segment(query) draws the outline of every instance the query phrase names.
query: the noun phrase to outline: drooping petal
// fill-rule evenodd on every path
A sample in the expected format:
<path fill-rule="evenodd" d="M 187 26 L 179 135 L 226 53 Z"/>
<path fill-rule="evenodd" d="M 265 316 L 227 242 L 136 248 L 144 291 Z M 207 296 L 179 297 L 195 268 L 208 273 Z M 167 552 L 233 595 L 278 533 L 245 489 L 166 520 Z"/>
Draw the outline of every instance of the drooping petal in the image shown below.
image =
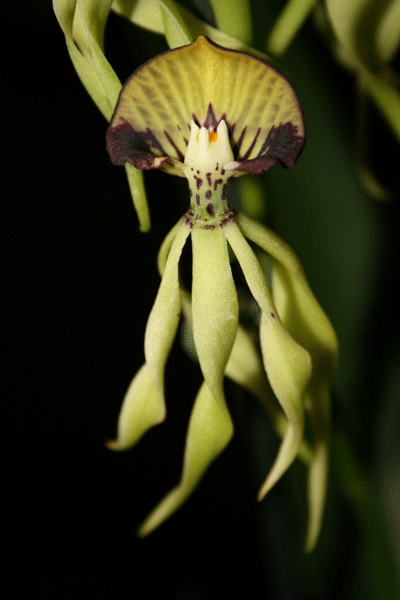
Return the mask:
<path fill-rule="evenodd" d="M 325 379 L 315 386 L 310 385 L 310 390 L 306 397 L 306 404 L 310 405 L 311 420 L 314 432 L 314 443 L 312 451 L 308 474 L 308 510 L 309 512 L 305 543 L 304 548 L 307 553 L 313 550 L 317 541 L 321 527 L 324 510 L 327 489 L 329 454 L 329 432 L 330 410 L 330 381 Z"/>
<path fill-rule="evenodd" d="M 314 439 L 309 468 L 308 485 L 309 520 L 306 538 L 306 550 L 310 551 L 315 546 L 321 524 L 326 493 L 328 457 L 330 406 L 329 390 L 336 365 L 338 350 L 338 344 L 335 332 L 329 320 L 315 298 L 308 284 L 298 258 L 288 245 L 274 232 L 240 213 L 237 217 L 237 223 L 244 234 L 275 258 L 272 270 L 272 287 L 274 302 L 283 324 L 293 338 L 308 351 L 312 359 L 312 375 L 305 396 L 305 405 L 310 418 Z"/>
<path fill-rule="evenodd" d="M 126 450 L 136 444 L 146 431 L 155 425 L 160 423 L 164 420 L 166 413 L 164 398 L 163 394 L 152 378 L 146 364 L 144 364 L 133 379 L 125 396 L 119 416 L 117 430 L 117 438 L 106 443 L 107 447 L 112 450 Z"/>
<path fill-rule="evenodd" d="M 186 441 L 183 471 L 180 483 L 156 506 L 141 526 L 138 532 L 140 536 L 148 535 L 182 505 L 196 486 L 211 462 L 219 455 L 229 442 L 233 434 L 233 426 L 225 402 L 222 407 L 211 394 L 208 385 L 204 382 L 199 391 L 191 414 Z"/>
<path fill-rule="evenodd" d="M 310 419 L 314 439 L 308 477 L 308 495 L 309 513 L 305 549 L 310 552 L 316 543 L 321 525 L 326 494 L 328 463 L 328 455 L 330 420 L 330 387 L 336 363 L 337 353 L 337 340 L 332 326 L 309 289 L 298 280 L 281 264 L 275 261 L 272 273 L 273 295 L 278 310 L 285 325 L 294 338 L 308 350 L 312 358 L 313 368 L 311 380 L 307 390 L 305 403 Z"/>
<path fill-rule="evenodd" d="M 287 432 L 288 422 L 286 416 L 279 408 L 275 399 L 267 384 L 264 367 L 251 335 L 239 324 L 235 340 L 225 371 L 226 376 L 255 396 L 267 412 L 278 435 L 283 438 Z M 191 298 L 187 291 L 181 288 L 182 311 L 185 319 L 185 325 L 182 342 L 189 353 L 193 358 L 198 358 L 193 340 Z M 308 465 L 310 463 L 312 454 L 308 443 L 303 439 L 299 448 L 298 455 L 301 460 Z"/>
<path fill-rule="evenodd" d="M 236 335 L 238 324 L 238 303 L 235 285 L 232 276 L 226 240 L 220 225 L 206 225 L 202 227 L 195 223 L 192 232 L 193 262 L 192 301 L 193 334 L 196 349 L 203 375 L 213 395 L 222 407 L 224 402 L 223 383 L 225 368 L 231 352 Z"/>
<path fill-rule="evenodd" d="M 278 162 L 287 167 L 293 166 L 305 143 L 305 129 L 300 103 L 294 90 L 286 78 L 272 67 L 261 60 L 245 53 L 223 48 L 201 36 L 192 44 L 165 52 L 139 67 L 123 86 L 107 135 L 107 146 L 112 161 L 116 164 L 132 163 L 140 169 L 159 168 L 183 176 L 181 165 L 185 155 L 189 137 L 191 119 L 198 125 L 215 131 L 220 121 L 224 119 L 228 125 L 235 161 L 227 168 L 237 171 L 258 173 Z"/>
<path fill-rule="evenodd" d="M 181 309 L 179 286 L 178 267 L 179 261 L 183 247 L 191 230 L 190 225 L 183 220 L 170 249 L 167 260 L 161 284 L 154 304 L 147 323 L 145 335 L 145 355 L 147 364 L 154 381 L 163 395 L 164 392 L 164 369 L 173 342 L 175 337 L 180 317 Z"/>
<path fill-rule="evenodd" d="M 75 0 L 53 0 L 53 8 L 60 25 L 65 35 L 66 43 L 70 57 L 80 79 L 93 100 L 108 121 L 111 117 L 121 86 L 116 74 L 106 59 L 102 50 L 105 24 L 111 4 L 110 0 L 96 0 L 79 2 Z M 139 221 L 140 231 L 148 231 L 150 227 L 150 218 L 143 181 L 143 174 L 130 164 L 126 164 L 125 168 L 132 197 Z"/>
<path fill-rule="evenodd" d="M 267 313 L 263 311 L 260 329 L 260 339 L 264 363 L 271 386 L 285 413 L 289 423 L 275 462 L 261 488 L 257 497 L 261 500 L 280 478 L 297 456 L 303 435 L 304 427 L 304 409 L 305 391 L 311 375 L 311 361 L 309 353 L 294 341 L 280 323 L 276 324 L 277 316 L 276 312 Z"/>
<path fill-rule="evenodd" d="M 236 223 L 243 234 L 275 259 L 273 270 L 273 297 L 281 319 L 285 326 L 298 343 L 307 348 L 310 352 L 314 352 L 313 363 L 319 361 L 326 377 L 332 378 L 336 366 L 338 350 L 338 343 L 336 334 L 328 318 L 317 301 L 309 286 L 299 259 L 291 247 L 273 231 L 264 225 L 247 217 L 242 213 L 237 213 L 236 218 Z M 321 356 L 314 353 L 317 349 Z"/>
<path fill-rule="evenodd" d="M 311 375 L 311 361 L 309 353 L 293 340 L 282 324 L 278 312 L 275 307 L 263 272 L 255 255 L 235 223 L 229 222 L 224 229 L 225 234 L 240 264 L 251 292 L 261 308 L 262 314 L 260 330 L 260 339 L 264 363 L 270 384 L 288 419 L 288 425 L 278 455 L 272 468 L 259 493 L 260 500 L 285 472 L 297 455 L 302 439 L 304 427 L 304 401 L 306 389 Z"/>

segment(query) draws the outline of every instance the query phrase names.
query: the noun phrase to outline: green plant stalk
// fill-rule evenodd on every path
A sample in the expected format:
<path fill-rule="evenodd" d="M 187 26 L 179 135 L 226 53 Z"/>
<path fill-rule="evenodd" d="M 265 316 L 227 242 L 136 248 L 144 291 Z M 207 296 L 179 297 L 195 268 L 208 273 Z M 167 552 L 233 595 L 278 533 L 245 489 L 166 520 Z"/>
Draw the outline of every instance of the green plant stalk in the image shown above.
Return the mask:
<path fill-rule="evenodd" d="M 332 463 L 333 469 L 336 473 L 337 483 L 341 491 L 352 507 L 366 540 L 372 551 L 375 565 L 375 575 L 380 579 L 380 588 L 384 593 L 382 597 L 388 600 L 395 600 L 398 596 L 398 585 L 394 566 L 387 538 L 382 521 L 377 510 L 376 500 L 370 483 L 360 467 L 348 441 L 339 430 L 334 430 L 332 437 Z"/>
<path fill-rule="evenodd" d="M 253 31 L 250 8 L 248 0 L 216 0 L 211 0 L 211 3 L 215 19 L 217 28 L 234 37 L 248 44 L 252 44 L 253 35 Z"/>
<path fill-rule="evenodd" d="M 376 75 L 368 71 L 363 71 L 360 77 L 360 86 L 372 99 L 381 112 L 394 134 L 400 143 L 400 93 L 391 83 Z"/>
<path fill-rule="evenodd" d="M 277 56 L 281 55 L 285 52 L 308 16 L 310 12 L 316 3 L 316 0 L 289 0 L 276 21 L 267 39 L 266 45 L 267 53 Z"/>

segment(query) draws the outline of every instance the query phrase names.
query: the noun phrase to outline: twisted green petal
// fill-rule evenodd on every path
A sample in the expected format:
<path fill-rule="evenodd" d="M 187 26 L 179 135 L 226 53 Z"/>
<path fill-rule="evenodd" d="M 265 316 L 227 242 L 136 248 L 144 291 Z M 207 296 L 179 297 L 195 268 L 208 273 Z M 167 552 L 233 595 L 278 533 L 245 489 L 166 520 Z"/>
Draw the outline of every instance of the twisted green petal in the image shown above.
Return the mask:
<path fill-rule="evenodd" d="M 190 231 L 190 226 L 183 220 L 173 242 L 168 256 L 162 281 L 153 307 L 148 320 L 145 335 L 145 354 L 147 365 L 155 383 L 162 394 L 164 393 L 164 369 L 176 332 L 180 317 L 181 309 L 178 272 L 178 265 L 182 250 Z"/>
<path fill-rule="evenodd" d="M 138 534 L 142 536 L 148 535 L 182 505 L 196 486 L 211 462 L 219 455 L 229 442 L 233 434 L 233 426 L 224 399 L 222 407 L 213 396 L 207 384 L 204 381 L 197 396 L 190 419 L 185 448 L 183 472 L 180 483 L 157 505 L 144 522 L 139 529 Z"/>
<path fill-rule="evenodd" d="M 220 404 L 224 406 L 223 381 L 225 368 L 231 352 L 236 335 L 238 324 L 238 303 L 236 290 L 231 271 L 226 240 L 221 227 L 211 225 L 212 229 L 206 229 L 195 224 L 192 231 L 193 261 L 192 302 L 193 334 L 196 349 L 203 375 L 213 395 Z"/>
<path fill-rule="evenodd" d="M 117 438 L 106 443 L 107 447 L 112 450 L 126 450 L 136 444 L 146 431 L 155 425 L 161 423 L 165 418 L 166 412 L 164 398 L 162 393 L 151 376 L 146 364 L 144 364 L 133 379 L 126 394 L 119 414 L 117 430 Z"/>
<path fill-rule="evenodd" d="M 250 289 L 261 309 L 262 313 L 260 332 L 260 338 L 264 364 L 271 386 L 285 413 L 288 420 L 288 425 L 285 435 L 274 464 L 259 493 L 260 500 L 278 480 L 292 463 L 298 452 L 302 439 L 304 427 L 304 401 L 305 391 L 311 375 L 311 361 L 309 353 L 293 340 L 281 323 L 278 313 L 274 305 L 264 274 L 256 257 L 235 223 L 229 223 L 224 230 L 226 236 L 238 260 Z"/>
<path fill-rule="evenodd" d="M 306 537 L 306 550 L 310 551 L 314 547 L 320 529 L 326 492 L 330 410 L 329 389 L 336 366 L 338 347 L 336 335 L 329 320 L 319 305 L 310 289 L 299 261 L 292 249 L 272 231 L 241 214 L 236 219 L 243 233 L 275 258 L 272 271 L 272 285 L 274 302 L 283 324 L 293 338 L 308 351 L 312 359 L 312 375 L 305 396 L 305 405 L 309 414 L 314 436 L 314 442 L 310 463 L 308 489 L 309 519 Z"/>

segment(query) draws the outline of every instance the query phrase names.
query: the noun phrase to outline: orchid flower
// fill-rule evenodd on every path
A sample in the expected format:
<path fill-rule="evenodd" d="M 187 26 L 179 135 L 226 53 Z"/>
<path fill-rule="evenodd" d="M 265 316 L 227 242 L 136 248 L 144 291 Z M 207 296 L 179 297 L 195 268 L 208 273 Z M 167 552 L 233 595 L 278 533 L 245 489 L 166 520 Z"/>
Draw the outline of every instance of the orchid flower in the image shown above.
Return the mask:
<path fill-rule="evenodd" d="M 234 433 L 224 394 L 223 381 L 226 374 L 261 398 L 269 392 L 266 378 L 281 408 L 275 423 L 283 437 L 276 459 L 259 492 L 261 500 L 304 449 L 305 414 L 309 416 L 314 438 L 308 455 L 309 473 L 308 498 L 310 514 L 305 547 L 310 551 L 316 543 L 322 517 L 327 479 L 329 423 L 329 390 L 336 363 L 337 343 L 333 328 L 311 292 L 299 261 L 294 252 L 273 231 L 229 207 L 227 189 L 231 178 L 267 170 L 277 163 L 285 167 L 293 167 L 305 144 L 305 126 L 299 99 L 290 82 L 273 67 L 249 54 L 224 48 L 201 36 L 194 43 L 170 50 L 152 59 L 137 69 L 122 88 L 107 133 L 107 148 L 113 163 L 119 165 L 131 164 L 141 170 L 158 169 L 188 179 L 191 207 L 166 237 L 159 254 L 159 265 L 162 281 L 145 332 L 145 363 L 133 379 L 122 405 L 116 439 L 108 444 L 110 448 L 121 450 L 132 447 L 149 428 L 165 419 L 164 376 L 165 365 L 183 312 L 192 331 L 197 356 L 204 379 L 194 403 L 187 435 L 182 477 L 179 483 L 154 509 L 139 529 L 140 536 L 150 533 L 184 503 L 212 461 L 223 451 Z M 230 265 L 228 245 L 236 256 L 249 288 L 261 311 L 260 336 L 262 363 L 254 344 L 239 323 L 238 299 Z M 179 284 L 179 262 L 182 250 L 189 236 L 192 242 L 193 258 L 191 297 Z M 272 257 L 272 292 L 256 255 L 247 238 Z"/>

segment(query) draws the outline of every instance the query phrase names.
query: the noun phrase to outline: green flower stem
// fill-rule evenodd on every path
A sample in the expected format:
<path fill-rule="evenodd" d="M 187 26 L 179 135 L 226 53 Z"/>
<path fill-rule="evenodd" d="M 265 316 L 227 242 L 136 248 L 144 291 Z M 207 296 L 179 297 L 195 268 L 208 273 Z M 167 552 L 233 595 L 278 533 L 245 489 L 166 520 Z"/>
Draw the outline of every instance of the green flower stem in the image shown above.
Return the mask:
<path fill-rule="evenodd" d="M 267 39 L 266 47 L 267 52 L 275 56 L 280 56 L 285 52 L 318 0 L 289 0 L 276 21 Z"/>
<path fill-rule="evenodd" d="M 198 18 L 191 12 L 176 2 L 170 0 L 169 7 L 174 6 L 178 11 L 193 39 L 197 39 L 201 35 L 206 36 L 215 42 L 227 48 L 244 51 L 250 54 L 257 56 L 263 60 L 267 61 L 267 56 L 263 53 L 256 50 L 241 40 L 230 35 L 212 26 Z M 112 6 L 112 10 L 128 19 L 134 24 L 161 35 L 165 35 L 165 26 L 160 4 L 157 0 L 136 0 L 134 4 L 129 0 L 115 0 Z"/>
<path fill-rule="evenodd" d="M 252 44 L 253 32 L 250 8 L 248 0 L 211 0 L 212 7 L 217 27 L 217 28 L 234 37 L 248 44 Z"/>
<path fill-rule="evenodd" d="M 148 203 L 147 202 L 146 194 L 143 176 L 143 173 L 137 169 L 130 163 L 126 163 L 124 166 L 133 203 L 139 222 L 139 230 L 144 233 L 149 231 L 151 227 L 151 222 Z"/>
<path fill-rule="evenodd" d="M 173 48 L 193 43 L 193 40 L 185 22 L 180 13 L 179 9 L 172 0 L 156 0 L 161 10 L 164 27 L 164 34 L 170 48 Z"/>
<path fill-rule="evenodd" d="M 360 76 L 360 85 L 376 104 L 400 143 L 400 94 L 398 90 L 395 86 L 381 77 L 376 75 L 371 72 L 364 70 Z"/>
<path fill-rule="evenodd" d="M 332 469 L 336 477 L 336 483 L 353 510 L 365 537 L 373 553 L 376 577 L 379 577 L 381 588 L 383 592 L 381 597 L 390 600 L 396 600 L 399 596 L 399 585 L 389 543 L 380 512 L 377 508 L 377 498 L 370 482 L 358 463 L 350 444 L 339 430 L 334 430 L 332 437 Z"/>
<path fill-rule="evenodd" d="M 122 86 L 117 76 L 103 53 L 104 39 L 104 31 L 112 0 L 53 0 L 53 8 L 58 21 L 65 36 L 66 44 L 71 60 L 80 79 L 89 94 L 105 118 L 109 121 Z M 138 216 L 140 230 L 144 232 L 150 230 L 150 219 L 143 179 L 143 173 L 131 165 L 125 165 L 129 185 L 135 209 Z"/>

